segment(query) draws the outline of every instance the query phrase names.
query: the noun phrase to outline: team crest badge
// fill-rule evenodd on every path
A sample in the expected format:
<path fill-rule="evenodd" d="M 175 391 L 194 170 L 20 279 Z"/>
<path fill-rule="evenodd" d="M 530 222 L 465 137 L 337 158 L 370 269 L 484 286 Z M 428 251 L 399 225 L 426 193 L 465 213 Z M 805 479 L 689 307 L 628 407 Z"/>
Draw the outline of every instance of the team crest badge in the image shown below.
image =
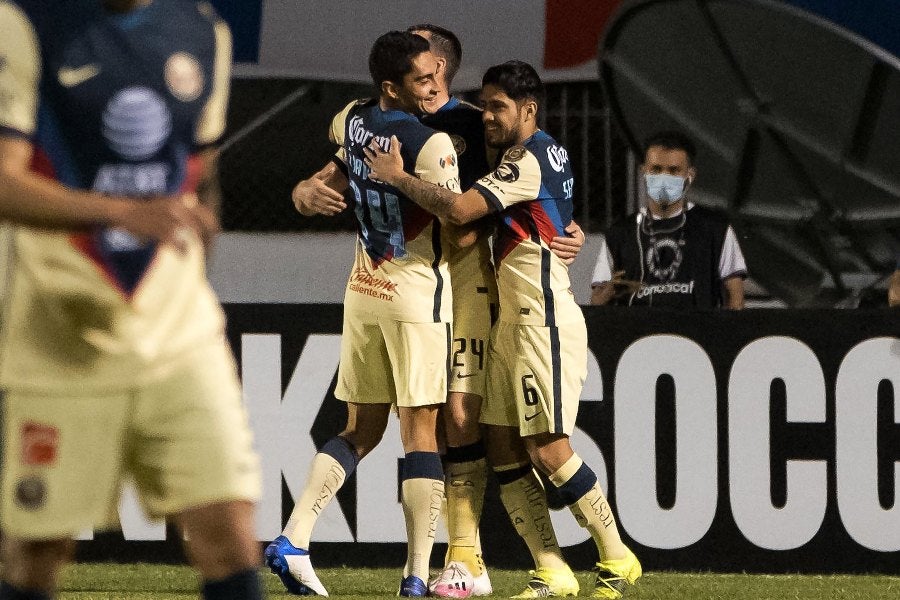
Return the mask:
<path fill-rule="evenodd" d="M 47 492 L 45 483 L 42 478 L 35 476 L 31 476 L 20 479 L 17 483 L 15 490 L 15 498 L 17 503 L 23 508 L 30 510 L 35 510 L 45 505 Z"/>
<path fill-rule="evenodd" d="M 524 157 L 526 150 L 524 146 L 517 145 L 507 150 L 504 156 L 504 161 L 514 162 L 518 161 Z"/>
<path fill-rule="evenodd" d="M 174 97 L 183 102 L 190 102 L 197 99 L 201 94 L 204 88 L 204 76 L 198 60 L 190 54 L 183 52 L 177 52 L 169 57 L 165 64 L 164 75 L 167 87 Z"/>

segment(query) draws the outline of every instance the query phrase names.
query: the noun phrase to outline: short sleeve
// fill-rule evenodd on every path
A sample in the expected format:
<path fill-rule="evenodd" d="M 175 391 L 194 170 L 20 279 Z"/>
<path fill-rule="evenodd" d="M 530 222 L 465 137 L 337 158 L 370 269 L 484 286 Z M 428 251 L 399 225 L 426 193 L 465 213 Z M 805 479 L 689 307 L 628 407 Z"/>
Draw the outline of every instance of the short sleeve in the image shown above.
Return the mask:
<path fill-rule="evenodd" d="M 336 114 L 331 123 L 329 129 L 329 140 L 339 146 L 334 156 L 342 163 L 346 163 L 346 157 L 344 147 L 345 126 L 348 115 L 352 108 L 358 103 L 355 100 L 346 105 L 343 110 Z"/>
<path fill-rule="evenodd" d="M 39 86 L 41 67 L 40 48 L 35 30 L 25 14 L 21 9 L 11 3 L 0 0 L 0 133 L 4 133 L 29 137 L 33 135 L 36 129 Z"/>
<path fill-rule="evenodd" d="M 599 251 L 593 272 L 591 282 L 592 287 L 611 280 L 612 276 L 613 263 L 606 237 L 602 235 L 601 242 L 601 247 Z"/>
<path fill-rule="evenodd" d="M 477 181 L 474 186 L 488 201 L 494 210 L 498 212 L 516 203 L 536 200 L 539 196 L 542 178 L 541 168 L 538 159 L 528 150 L 522 146 L 514 146 L 505 152 L 500 163 L 493 172 Z"/>
<path fill-rule="evenodd" d="M 455 192 L 460 192 L 458 165 L 457 155 L 451 139 L 447 133 L 438 132 L 431 136 L 422 147 L 416 158 L 415 175 L 421 179 Z"/>
<path fill-rule="evenodd" d="M 733 228 L 729 225 L 726 232 L 719 263 L 719 275 L 721 280 L 736 276 L 747 277 L 747 271 L 746 263 Z"/>
<path fill-rule="evenodd" d="M 214 37 L 215 41 L 214 62 L 210 96 L 200 116 L 195 133 L 195 143 L 199 146 L 209 145 L 218 142 L 225 130 L 229 95 L 232 58 L 232 40 L 231 33 L 225 21 L 214 15 Z"/>

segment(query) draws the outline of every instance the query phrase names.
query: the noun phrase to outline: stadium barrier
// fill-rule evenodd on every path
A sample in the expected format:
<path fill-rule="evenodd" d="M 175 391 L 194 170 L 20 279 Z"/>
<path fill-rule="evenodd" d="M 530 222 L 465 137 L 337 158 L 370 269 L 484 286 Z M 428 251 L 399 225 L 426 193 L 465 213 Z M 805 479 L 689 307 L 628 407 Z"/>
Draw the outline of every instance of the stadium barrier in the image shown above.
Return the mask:
<path fill-rule="evenodd" d="M 895 556 L 900 546 L 900 319 L 890 310 L 749 310 L 741 312 L 682 313 L 659 310 L 585 307 L 591 353 L 573 445 L 594 469 L 615 504 L 622 532 L 648 569 L 767 572 L 900 572 Z M 332 395 L 339 356 L 341 306 L 332 304 L 226 304 L 229 338 L 240 364 L 246 402 L 264 465 L 265 495 L 258 512 L 258 538 L 268 541 L 279 533 L 315 451 L 342 426 L 346 409 Z M 404 561 L 404 524 L 398 497 L 398 459 L 403 455 L 394 418 L 382 444 L 361 465 L 320 520 L 314 533 L 316 565 L 398 566 Z M 121 508 L 123 533 L 104 533 L 80 545 L 80 560 L 183 561 L 170 527 L 145 521 L 128 493 Z M 492 484 L 488 491 L 482 534 L 487 564 L 526 569 L 529 558 L 504 515 Z M 592 541 L 565 510 L 552 515 L 559 539 L 574 568 L 589 569 L 596 558 Z M 440 563 L 443 550 L 438 546 L 433 559 Z"/>

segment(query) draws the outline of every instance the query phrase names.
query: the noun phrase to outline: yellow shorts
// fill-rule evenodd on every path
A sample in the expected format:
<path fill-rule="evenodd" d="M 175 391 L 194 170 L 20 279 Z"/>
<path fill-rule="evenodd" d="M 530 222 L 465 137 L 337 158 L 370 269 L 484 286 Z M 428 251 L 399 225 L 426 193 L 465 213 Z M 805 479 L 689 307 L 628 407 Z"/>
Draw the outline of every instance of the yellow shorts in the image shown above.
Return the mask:
<path fill-rule="evenodd" d="M 449 386 L 450 391 L 474 394 L 484 398 L 486 394 L 487 354 L 492 323 L 496 320 L 497 308 L 496 286 L 490 281 L 491 285 L 479 286 L 472 294 L 454 294 L 454 311 L 453 336 L 450 379 Z"/>
<path fill-rule="evenodd" d="M 488 385 L 487 398 L 483 404 L 480 421 L 485 424 L 518 427 L 521 435 L 526 436 L 545 432 L 570 434 L 574 431 L 581 391 L 587 374 L 587 337 L 584 321 L 553 327 L 530 326 L 500 321 L 494 325 L 488 352 Z"/>
<path fill-rule="evenodd" d="M 341 355 L 334 397 L 349 402 L 375 404 L 395 404 L 399 407 L 414 407 L 442 404 L 446 401 L 451 325 L 445 322 L 409 323 L 345 310 L 341 342 Z"/>
<path fill-rule="evenodd" d="M 50 539 L 73 536 L 87 529 L 117 526 L 116 512 L 121 485 L 126 475 L 134 481 L 142 506 L 151 517 L 161 517 L 213 502 L 258 499 L 261 492 L 259 460 L 252 448 L 252 437 L 243 405 L 233 358 L 224 342 L 182 358 L 172 370 L 153 384 L 120 392 L 87 395 L 79 392 L 75 381 L 70 395 L 44 395 L 33 392 L 8 391 L 3 400 L 3 472 L 0 484 L 0 524 L 7 533 L 24 539 Z"/>

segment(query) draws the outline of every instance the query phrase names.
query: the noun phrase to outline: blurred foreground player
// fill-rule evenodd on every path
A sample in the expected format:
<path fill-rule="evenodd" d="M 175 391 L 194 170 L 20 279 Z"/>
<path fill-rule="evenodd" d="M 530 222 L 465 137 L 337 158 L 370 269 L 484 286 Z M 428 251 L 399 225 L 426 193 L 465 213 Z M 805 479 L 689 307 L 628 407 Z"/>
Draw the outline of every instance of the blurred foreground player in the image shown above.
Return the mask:
<path fill-rule="evenodd" d="M 306 181 L 341 191 L 351 188 L 358 222 L 356 256 L 345 294 L 341 354 L 335 397 L 347 402 L 347 427 L 318 450 L 285 532 L 266 548 L 266 562 L 292 593 L 328 595 L 314 572 L 309 556 L 310 535 L 318 516 L 359 463 L 379 443 L 386 428 L 392 405 L 396 404 L 404 455 L 401 472 L 401 500 L 407 527 L 407 558 L 399 591 L 400 596 L 427 596 L 428 567 L 444 490 L 443 472 L 436 437 L 437 414 L 446 397 L 451 325 L 451 299 L 443 230 L 438 220 L 392 188 L 368 179 L 363 150 L 372 141 L 386 145 L 393 134 L 404 142 L 403 165 L 412 175 L 453 190 L 459 190 L 457 157 L 449 136 L 422 125 L 417 118 L 436 100 L 438 64 L 425 39 L 409 32 L 388 32 L 374 41 L 368 65 L 379 98 L 351 102 L 333 119 L 329 136 L 340 148 L 334 160 Z"/>
<path fill-rule="evenodd" d="M 0 218 L 14 225 L 11 279 L 5 300 L 0 360 L 0 383 L 3 389 L 2 562 L 1 600 L 53 598 L 61 567 L 71 558 L 76 533 L 115 525 L 120 487 L 126 476 L 134 480 L 143 507 L 154 517 L 170 517 L 186 537 L 186 553 L 201 575 L 204 599 L 260 598 L 259 548 L 253 534 L 253 508 L 260 491 L 259 468 L 241 398 L 234 362 L 225 340 L 223 314 L 204 274 L 205 247 L 218 227 L 214 144 L 223 132 L 231 61 L 230 32 L 207 4 L 183 0 L 122 0 L 0 1 Z"/>

